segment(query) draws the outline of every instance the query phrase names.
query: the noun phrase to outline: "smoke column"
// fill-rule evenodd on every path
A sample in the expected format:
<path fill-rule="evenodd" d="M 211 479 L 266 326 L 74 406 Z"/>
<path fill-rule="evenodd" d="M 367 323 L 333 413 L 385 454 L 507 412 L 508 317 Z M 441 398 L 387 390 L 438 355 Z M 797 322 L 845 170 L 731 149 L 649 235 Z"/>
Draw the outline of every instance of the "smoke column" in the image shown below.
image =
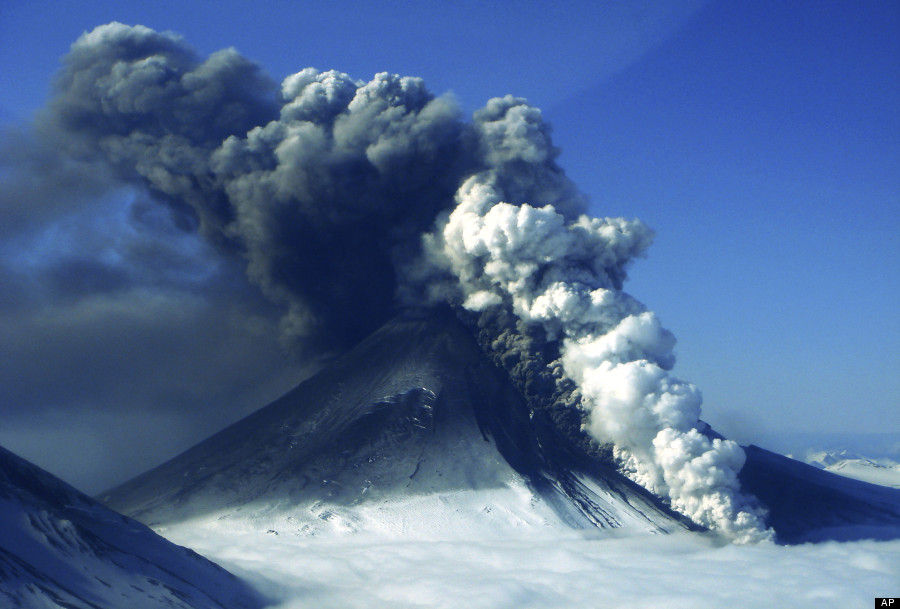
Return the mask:
<path fill-rule="evenodd" d="M 541 342 L 555 356 L 546 373 L 573 386 L 571 406 L 584 418 L 584 430 L 599 443 L 612 442 L 624 472 L 693 520 L 741 542 L 770 538 L 760 510 L 740 492 L 737 476 L 745 457 L 737 443 L 701 434 L 699 390 L 672 376 L 674 337 L 637 301 L 622 290 L 629 262 L 650 246 L 652 232 L 638 221 L 584 216 L 586 201 L 555 162 L 557 154 L 539 110 L 512 96 L 493 99 L 466 122 L 451 98 L 432 96 L 420 79 L 383 73 L 364 83 L 337 71 L 301 70 L 277 86 L 232 48 L 201 59 L 175 35 L 112 23 L 80 36 L 64 60 L 53 98 L 39 119 L 37 130 L 71 155 L 105 163 L 120 180 L 141 187 L 181 218 L 185 230 L 198 230 L 226 255 L 245 259 L 248 277 L 286 311 L 281 325 L 286 337 L 314 349 L 337 350 L 364 336 L 392 315 L 398 301 L 448 303 L 485 316 L 514 316 L 494 349 L 513 350 L 527 360 Z"/>

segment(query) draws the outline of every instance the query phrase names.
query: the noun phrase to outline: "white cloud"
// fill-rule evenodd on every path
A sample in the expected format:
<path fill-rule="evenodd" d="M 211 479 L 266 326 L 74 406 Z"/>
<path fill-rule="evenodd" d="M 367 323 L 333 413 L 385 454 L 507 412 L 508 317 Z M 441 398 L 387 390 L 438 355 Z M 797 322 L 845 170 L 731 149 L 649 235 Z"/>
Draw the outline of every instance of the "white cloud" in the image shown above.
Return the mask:
<path fill-rule="evenodd" d="M 874 597 L 895 594 L 900 575 L 900 541 L 833 543 L 787 547 L 766 543 L 747 546 L 724 545 L 707 536 L 695 534 L 654 536 L 602 537 L 529 533 L 501 539 L 399 540 L 357 535 L 325 537 L 298 537 L 284 530 L 277 535 L 256 531 L 227 531 L 188 524 L 162 531 L 178 543 L 187 544 L 263 589 L 279 609 L 307 607 L 343 609 L 384 607 L 459 608 L 546 608 L 575 607 L 696 609 L 730 607 L 769 609 L 773 607 L 848 609 L 870 607 Z"/>

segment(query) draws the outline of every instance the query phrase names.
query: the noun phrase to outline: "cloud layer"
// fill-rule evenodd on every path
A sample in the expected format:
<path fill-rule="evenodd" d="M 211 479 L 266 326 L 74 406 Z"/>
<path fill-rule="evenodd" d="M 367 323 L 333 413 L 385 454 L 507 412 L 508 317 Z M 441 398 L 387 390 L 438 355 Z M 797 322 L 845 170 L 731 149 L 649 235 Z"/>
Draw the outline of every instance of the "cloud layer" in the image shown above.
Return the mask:
<path fill-rule="evenodd" d="M 353 536 L 348 538 L 277 536 L 258 530 L 226 530 L 193 522 L 163 531 L 176 542 L 196 549 L 243 577 L 274 599 L 277 609 L 292 609 L 311 605 L 323 608 L 362 608 L 392 606 L 434 608 L 534 608 L 580 607 L 701 609 L 734 606 L 746 609 L 842 607 L 869 608 L 875 596 L 887 596 L 900 574 L 900 542 L 829 543 L 797 546 L 716 544 L 700 535 L 679 535 L 590 538 L 554 535 L 540 536 L 519 535 L 502 539 L 451 539 L 440 541 L 402 540 Z"/>

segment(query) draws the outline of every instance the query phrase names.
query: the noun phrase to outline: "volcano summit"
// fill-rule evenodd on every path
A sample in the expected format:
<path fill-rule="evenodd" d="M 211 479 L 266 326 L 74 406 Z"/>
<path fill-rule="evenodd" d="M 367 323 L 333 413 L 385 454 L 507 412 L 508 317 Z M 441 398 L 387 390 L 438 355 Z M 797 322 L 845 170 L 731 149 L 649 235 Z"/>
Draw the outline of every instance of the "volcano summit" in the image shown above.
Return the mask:
<path fill-rule="evenodd" d="M 166 463 L 100 496 L 114 509 L 158 528 L 198 520 L 214 523 L 216 528 L 236 527 L 306 536 L 362 532 L 401 538 L 500 538 L 516 530 L 604 529 L 609 531 L 666 533 L 699 528 L 618 472 L 608 454 L 581 450 L 582 444 L 532 411 L 507 373 L 493 364 L 479 348 L 468 329 L 448 310 L 417 310 L 394 319 L 316 375 L 272 403 Z M 900 534 L 900 491 L 841 478 L 752 446 L 741 479 L 759 498 L 764 498 L 771 525 L 783 541 L 893 537 Z"/>
<path fill-rule="evenodd" d="M 620 473 L 608 450 L 584 450 L 586 437 L 576 438 L 529 405 L 516 383 L 479 348 L 469 328 L 447 309 L 410 311 L 396 318 L 288 394 L 160 466 L 102 495 L 104 504 L 145 523 L 168 538 L 197 550 L 252 581 L 269 603 L 287 599 L 320 607 L 437 606 L 497 607 L 523 594 L 501 582 L 521 581 L 534 607 L 596 602 L 598 591 L 612 589 L 605 577 L 587 588 L 570 585 L 597 569 L 620 569 L 626 581 L 673 551 L 695 577 L 718 577 L 706 583 L 706 595 L 721 599 L 725 593 L 714 588 L 727 581 L 728 597 L 755 585 L 752 579 L 735 579 L 709 551 L 696 525 Z M 259 607 L 267 602 L 216 566 L 168 542 L 132 520 L 116 514 L 27 463 L 0 450 L 0 494 L 7 515 L 0 538 L 0 592 L 21 607 L 41 606 L 47 599 L 70 607 L 127 606 Z M 847 479 L 750 446 L 740 481 L 765 504 L 770 525 L 784 542 L 897 538 L 900 534 L 900 491 Z M 800 553 L 772 555 L 784 568 L 821 570 L 821 556 L 806 545 Z M 854 562 L 890 548 L 862 546 Z M 872 580 L 872 571 L 854 573 L 860 582 Z M 674 573 L 656 573 L 677 587 Z M 771 591 L 779 599 L 796 589 Z"/>
<path fill-rule="evenodd" d="M 475 531 L 492 538 L 516 528 L 600 527 L 665 532 L 689 528 L 689 522 L 666 509 L 660 501 L 604 464 L 561 460 L 562 451 L 548 449 L 534 430 L 524 400 L 506 375 L 487 360 L 465 327 L 448 310 L 409 313 L 388 323 L 326 369 L 276 401 L 155 469 L 101 496 L 110 507 L 158 527 L 209 513 L 222 521 L 250 520 L 265 528 L 302 534 L 359 531 L 432 538 Z"/>

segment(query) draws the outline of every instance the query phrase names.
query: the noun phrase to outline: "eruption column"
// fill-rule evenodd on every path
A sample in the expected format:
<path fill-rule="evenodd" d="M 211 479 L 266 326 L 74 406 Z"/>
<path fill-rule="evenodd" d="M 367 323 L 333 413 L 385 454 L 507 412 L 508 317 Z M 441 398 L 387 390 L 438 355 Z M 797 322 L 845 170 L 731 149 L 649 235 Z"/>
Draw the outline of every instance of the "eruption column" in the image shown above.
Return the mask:
<path fill-rule="evenodd" d="M 559 350 L 558 365 L 579 390 L 586 431 L 597 441 L 615 443 L 617 457 L 633 480 L 670 500 L 673 507 L 698 522 L 743 542 L 770 537 L 759 510 L 740 492 L 737 477 L 745 456 L 733 441 L 710 438 L 700 432 L 700 391 L 672 376 L 674 338 L 649 311 L 622 290 L 627 264 L 649 246 L 653 234 L 639 221 L 584 216 L 585 200 L 556 164 L 557 153 L 539 110 L 512 96 L 492 99 L 466 123 L 451 98 L 432 96 L 421 79 L 381 73 L 364 83 L 339 72 L 305 69 L 283 80 L 280 92 L 258 67 L 231 48 L 202 59 L 176 35 L 112 23 L 80 36 L 64 59 L 50 103 L 38 119 L 37 131 L 63 153 L 105 164 L 120 181 L 141 187 L 183 219 L 184 230 L 198 230 L 227 257 L 245 260 L 248 277 L 287 312 L 281 322 L 286 336 L 314 350 L 337 352 L 376 328 L 393 314 L 396 297 L 456 304 L 473 311 L 504 309 L 531 327 L 540 327 Z"/>

